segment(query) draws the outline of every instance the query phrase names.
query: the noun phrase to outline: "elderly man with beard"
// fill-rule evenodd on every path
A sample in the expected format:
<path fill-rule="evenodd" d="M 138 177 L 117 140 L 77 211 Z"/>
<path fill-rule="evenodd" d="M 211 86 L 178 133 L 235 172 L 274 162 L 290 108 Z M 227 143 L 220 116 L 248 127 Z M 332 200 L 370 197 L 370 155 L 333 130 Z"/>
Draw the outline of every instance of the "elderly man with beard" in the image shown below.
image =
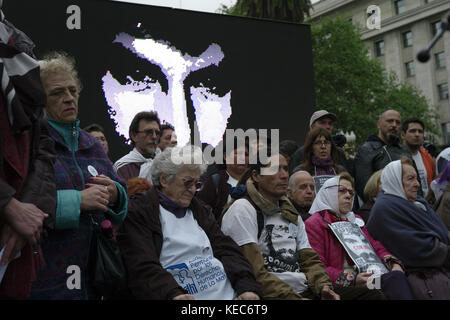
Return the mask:
<path fill-rule="evenodd" d="M 355 166 L 355 180 L 357 194 L 362 197 L 365 185 L 373 173 L 383 168 L 391 162 L 400 159 L 403 155 L 412 158 L 408 148 L 401 144 L 399 137 L 401 129 L 401 116 L 399 112 L 391 109 L 386 111 L 381 114 L 377 123 L 378 130 L 378 134 L 374 134 L 369 136 L 366 142 L 359 146 L 354 160 Z"/>

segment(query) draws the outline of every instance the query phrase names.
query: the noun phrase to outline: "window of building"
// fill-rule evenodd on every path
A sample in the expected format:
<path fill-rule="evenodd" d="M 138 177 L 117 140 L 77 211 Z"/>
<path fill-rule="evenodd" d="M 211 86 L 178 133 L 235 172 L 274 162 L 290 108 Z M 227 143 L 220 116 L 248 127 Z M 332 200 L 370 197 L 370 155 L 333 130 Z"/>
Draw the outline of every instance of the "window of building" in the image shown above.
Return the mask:
<path fill-rule="evenodd" d="M 448 85 L 447 83 L 443 83 L 443 84 L 438 85 L 438 89 L 439 97 L 440 100 L 444 100 L 448 99 Z"/>
<path fill-rule="evenodd" d="M 408 47 L 412 46 L 413 42 L 412 32 L 411 31 L 407 31 L 402 34 L 403 40 L 403 45 L 404 47 Z"/>
<path fill-rule="evenodd" d="M 435 0 L 425 0 L 425 4 L 427 4 L 432 2 Z"/>
<path fill-rule="evenodd" d="M 437 33 L 441 31 L 441 22 L 440 20 L 432 23 L 431 22 L 432 33 L 433 38 Z"/>
<path fill-rule="evenodd" d="M 444 141 L 444 144 L 446 144 L 450 143 L 450 122 L 442 124 L 442 129 Z"/>
<path fill-rule="evenodd" d="M 435 54 L 436 68 L 445 68 L 446 66 L 446 59 L 445 52 L 440 52 Z"/>
<path fill-rule="evenodd" d="M 375 42 L 375 50 L 376 56 L 383 56 L 385 53 L 384 42 L 382 39 L 381 41 Z"/>
<path fill-rule="evenodd" d="M 402 13 L 406 10 L 405 7 L 405 0 L 396 0 L 395 2 L 394 0 L 395 10 L 397 15 Z"/>
<path fill-rule="evenodd" d="M 414 76 L 415 74 L 415 70 L 414 61 L 410 61 L 406 63 L 405 62 L 406 72 L 407 76 L 410 77 Z"/>

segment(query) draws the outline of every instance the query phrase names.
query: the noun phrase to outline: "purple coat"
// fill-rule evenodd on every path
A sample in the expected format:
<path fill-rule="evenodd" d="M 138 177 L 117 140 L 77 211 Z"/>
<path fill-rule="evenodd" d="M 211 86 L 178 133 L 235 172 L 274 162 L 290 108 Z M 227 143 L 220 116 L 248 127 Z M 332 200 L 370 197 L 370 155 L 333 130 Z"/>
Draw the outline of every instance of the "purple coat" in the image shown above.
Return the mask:
<path fill-rule="evenodd" d="M 344 270 L 345 250 L 328 226 L 329 224 L 333 222 L 331 213 L 326 210 L 317 212 L 304 222 L 311 247 L 317 252 L 326 269 L 333 284 L 335 284 L 337 278 Z M 380 242 L 373 239 L 368 232 L 364 225 L 361 229 L 374 249 L 377 256 L 381 259 L 387 255 L 391 255 Z M 360 218 L 357 214 L 354 216 Z"/>

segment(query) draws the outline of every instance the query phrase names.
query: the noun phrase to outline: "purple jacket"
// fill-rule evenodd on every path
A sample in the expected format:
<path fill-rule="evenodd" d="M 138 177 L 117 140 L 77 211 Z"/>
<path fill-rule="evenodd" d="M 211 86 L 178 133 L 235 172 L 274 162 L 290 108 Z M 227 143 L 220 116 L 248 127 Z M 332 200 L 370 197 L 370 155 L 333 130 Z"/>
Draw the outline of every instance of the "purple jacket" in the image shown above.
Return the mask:
<path fill-rule="evenodd" d="M 336 280 L 341 272 L 343 272 L 344 268 L 345 250 L 328 226 L 332 221 L 332 214 L 325 210 L 323 211 L 317 212 L 305 221 L 306 230 L 311 247 L 317 252 L 326 269 L 333 284 L 335 284 Z M 364 225 L 361 229 L 374 249 L 377 256 L 381 259 L 387 255 L 391 255 L 380 242 L 373 239 L 368 232 Z M 354 216 L 360 218 L 357 214 Z"/>

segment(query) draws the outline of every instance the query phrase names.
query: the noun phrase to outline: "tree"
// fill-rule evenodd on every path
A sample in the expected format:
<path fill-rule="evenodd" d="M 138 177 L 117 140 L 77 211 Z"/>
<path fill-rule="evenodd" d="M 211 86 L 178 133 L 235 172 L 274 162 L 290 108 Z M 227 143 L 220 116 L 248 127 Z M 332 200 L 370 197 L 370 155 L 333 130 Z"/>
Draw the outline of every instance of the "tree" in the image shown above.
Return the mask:
<path fill-rule="evenodd" d="M 313 58 L 314 64 L 316 101 L 317 109 L 325 109 L 336 114 L 338 118 L 334 128 L 347 133 L 353 132 L 356 136 L 356 145 L 363 143 L 370 134 L 378 132 L 376 124 L 380 114 L 389 109 L 394 109 L 400 112 L 403 119 L 415 116 L 425 122 L 427 139 L 434 143 L 440 134 L 436 125 L 438 116 L 434 107 L 429 106 L 427 101 L 418 88 L 406 83 L 401 83 L 393 72 L 387 75 L 383 75 L 383 70 L 378 60 L 371 58 L 366 44 L 360 39 L 361 31 L 360 27 L 354 25 L 346 19 L 339 17 L 333 19 L 327 18 L 315 21 L 311 25 Z M 305 15 L 309 17 L 309 12 L 312 7 L 310 0 L 238 0 L 234 6 L 230 7 L 222 6 L 222 13 L 255 17 L 276 19 L 294 22 L 302 22 Z"/>
<path fill-rule="evenodd" d="M 370 58 L 368 54 L 368 48 L 360 38 L 360 29 L 345 19 L 341 18 L 331 19 L 329 18 L 312 25 L 312 40 L 317 108 L 327 110 L 336 114 L 338 119 L 335 125 L 336 129 L 349 133 L 354 132 L 356 136 L 356 144 L 358 145 L 365 141 L 370 134 L 377 132 L 376 123 L 380 114 L 391 108 L 399 111 L 403 119 L 414 116 L 420 118 L 425 122 L 427 133 L 431 133 L 428 138 L 433 142 L 439 133 L 435 123 L 437 116 L 429 107 L 426 99 L 416 87 L 406 83 L 401 83 L 393 72 L 385 76 L 378 60 Z"/>
<path fill-rule="evenodd" d="M 223 5 L 219 11 L 226 14 L 263 18 L 303 23 L 305 16 L 309 17 L 309 12 L 312 8 L 311 0 L 237 0 L 236 5 L 229 7 Z"/>

